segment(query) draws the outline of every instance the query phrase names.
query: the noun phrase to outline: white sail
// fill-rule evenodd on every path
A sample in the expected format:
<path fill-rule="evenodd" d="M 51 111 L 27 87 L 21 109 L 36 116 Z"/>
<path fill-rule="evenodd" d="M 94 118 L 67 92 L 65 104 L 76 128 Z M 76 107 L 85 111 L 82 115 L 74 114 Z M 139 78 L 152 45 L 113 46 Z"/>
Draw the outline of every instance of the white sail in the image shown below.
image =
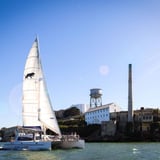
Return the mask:
<path fill-rule="evenodd" d="M 23 102 L 22 100 L 23 106 L 23 125 L 26 127 L 30 127 L 39 126 L 42 128 L 46 128 L 51 130 L 56 133 L 56 134 L 61 135 L 59 127 L 56 118 L 55 114 L 52 108 L 50 100 L 48 94 L 45 81 L 39 56 L 38 42 L 36 38 L 33 44 L 28 56 L 25 67 L 23 81 Z"/>

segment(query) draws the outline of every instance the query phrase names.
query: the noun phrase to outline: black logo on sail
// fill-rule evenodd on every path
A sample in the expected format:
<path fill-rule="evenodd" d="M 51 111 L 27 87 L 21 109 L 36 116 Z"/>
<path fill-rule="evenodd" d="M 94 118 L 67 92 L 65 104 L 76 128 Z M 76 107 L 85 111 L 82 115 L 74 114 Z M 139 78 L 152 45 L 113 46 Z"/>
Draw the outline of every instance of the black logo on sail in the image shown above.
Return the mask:
<path fill-rule="evenodd" d="M 26 79 L 29 78 L 34 78 L 32 77 L 36 74 L 33 72 L 32 73 L 28 73 L 25 77 Z"/>

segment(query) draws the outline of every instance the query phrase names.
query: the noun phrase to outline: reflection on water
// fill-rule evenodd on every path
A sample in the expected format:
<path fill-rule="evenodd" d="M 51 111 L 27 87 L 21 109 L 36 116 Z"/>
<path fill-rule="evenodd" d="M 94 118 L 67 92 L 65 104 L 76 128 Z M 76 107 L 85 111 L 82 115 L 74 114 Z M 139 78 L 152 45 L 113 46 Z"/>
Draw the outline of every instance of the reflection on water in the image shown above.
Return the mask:
<path fill-rule="evenodd" d="M 85 149 L 78 149 L 62 150 L 42 151 L 0 151 L 0 160 L 156 160 L 160 159 L 160 143 L 86 143 L 86 145 Z"/>
<path fill-rule="evenodd" d="M 0 151 L 0 160 L 15 160 L 13 159 L 18 160 L 59 160 L 59 158 L 54 155 L 53 152 L 55 151 L 38 151 L 40 152 L 34 151 Z"/>

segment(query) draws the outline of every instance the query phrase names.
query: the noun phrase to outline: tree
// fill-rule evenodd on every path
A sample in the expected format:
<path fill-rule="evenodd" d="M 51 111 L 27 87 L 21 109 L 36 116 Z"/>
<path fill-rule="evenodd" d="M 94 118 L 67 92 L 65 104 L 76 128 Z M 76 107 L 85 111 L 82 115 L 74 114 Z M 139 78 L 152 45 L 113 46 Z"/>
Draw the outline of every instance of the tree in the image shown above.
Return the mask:
<path fill-rule="evenodd" d="M 77 107 L 73 106 L 74 107 L 71 107 L 65 110 L 64 112 L 64 116 L 65 118 L 68 117 L 73 116 L 80 115 L 80 111 Z"/>

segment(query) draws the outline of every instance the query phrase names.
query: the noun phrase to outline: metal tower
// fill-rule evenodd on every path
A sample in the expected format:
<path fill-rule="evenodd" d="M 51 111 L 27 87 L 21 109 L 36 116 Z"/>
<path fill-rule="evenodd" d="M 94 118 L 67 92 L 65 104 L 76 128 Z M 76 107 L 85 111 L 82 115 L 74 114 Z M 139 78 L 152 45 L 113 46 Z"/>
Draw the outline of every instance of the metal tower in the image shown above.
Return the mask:
<path fill-rule="evenodd" d="M 95 107 L 102 106 L 102 90 L 98 88 L 93 88 L 95 89 L 90 89 L 90 106 L 91 108 Z"/>

